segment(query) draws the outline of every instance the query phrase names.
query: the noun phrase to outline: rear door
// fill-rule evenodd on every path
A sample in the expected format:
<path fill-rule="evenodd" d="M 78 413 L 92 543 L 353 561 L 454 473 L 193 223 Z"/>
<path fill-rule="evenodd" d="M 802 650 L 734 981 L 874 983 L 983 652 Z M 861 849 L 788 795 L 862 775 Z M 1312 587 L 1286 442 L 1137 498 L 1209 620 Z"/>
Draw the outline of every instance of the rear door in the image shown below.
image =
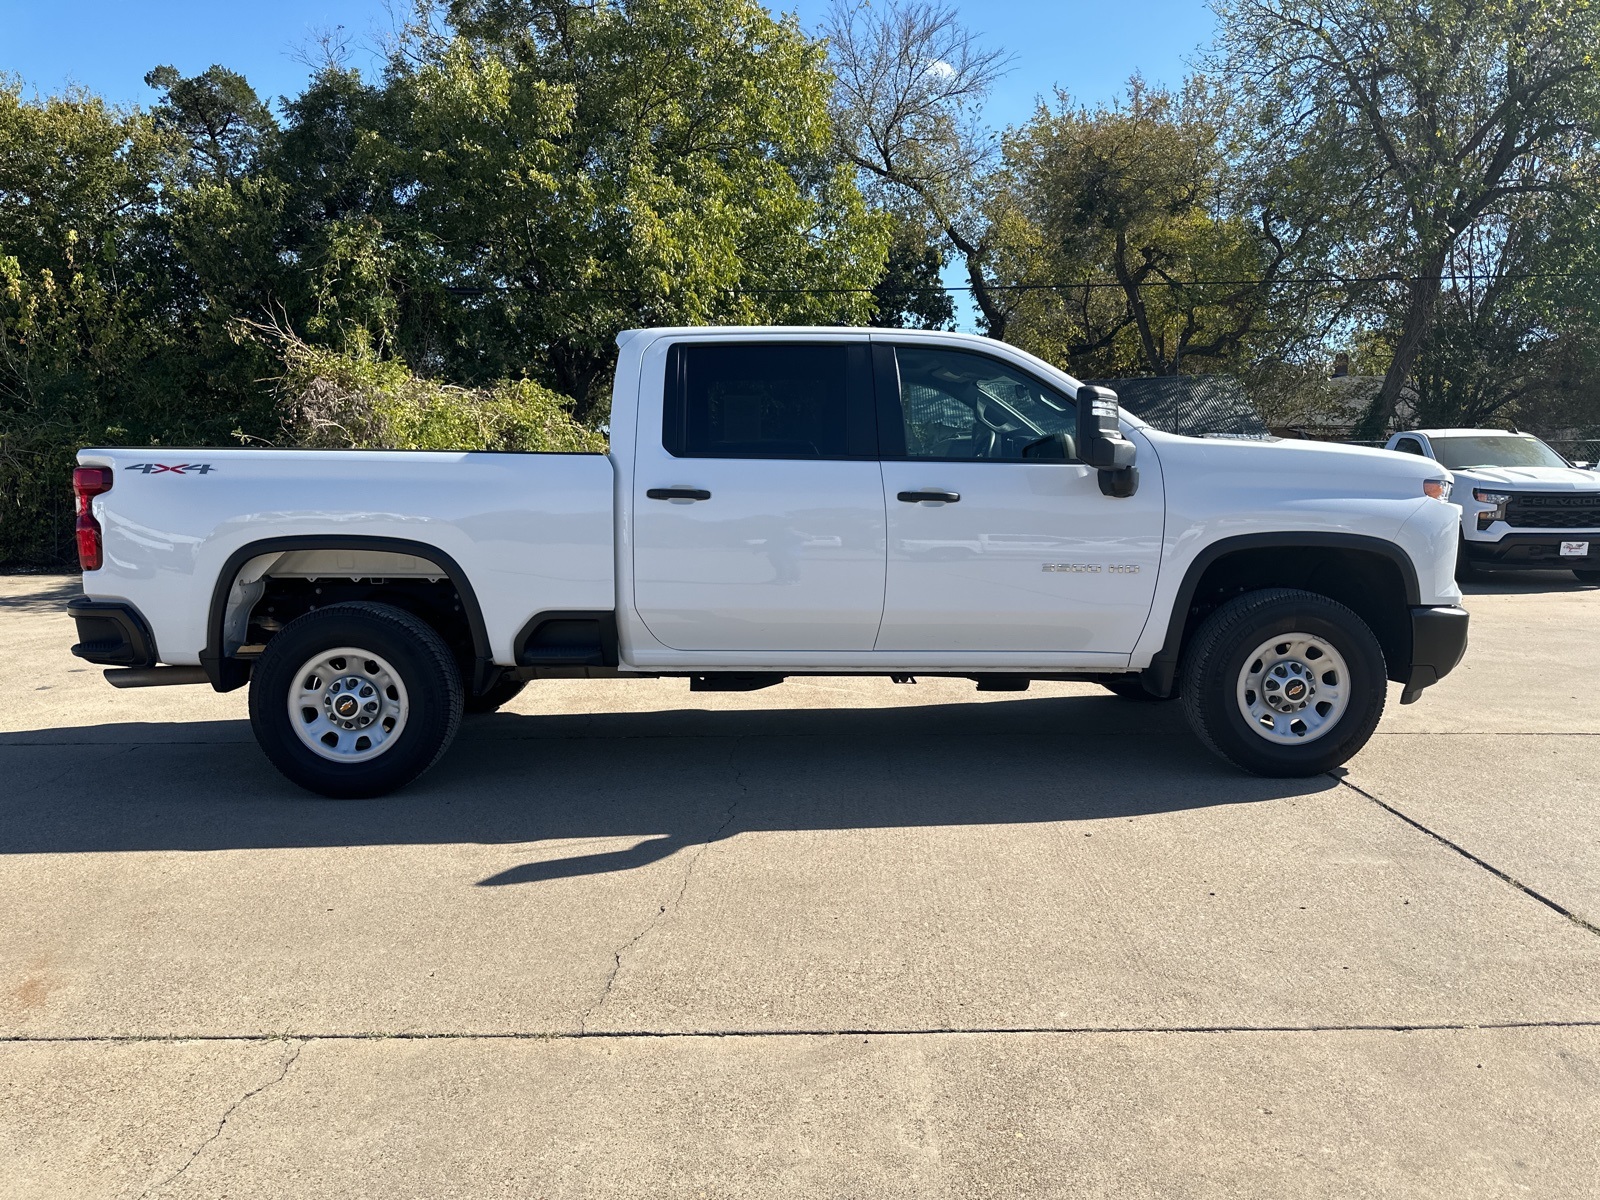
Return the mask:
<path fill-rule="evenodd" d="M 1075 402 L 1021 369 L 985 354 L 924 344 L 876 347 L 888 542 L 885 611 L 875 649 L 882 651 L 982 651 L 1130 653 L 1152 605 L 1163 534 L 1164 510 L 1161 472 L 1154 461 L 1144 462 L 1138 493 L 1126 499 L 1102 496 L 1096 471 L 1079 463 L 1022 458 L 1023 447 L 1047 433 L 1074 431 Z"/>
<path fill-rule="evenodd" d="M 689 651 L 863 651 L 872 649 L 882 612 L 885 568 L 885 518 L 868 345 L 861 336 L 812 337 L 736 342 L 689 339 L 668 349 L 659 425 L 648 427 L 655 406 L 641 403 L 632 500 L 635 609 L 649 632 L 667 647 Z"/>

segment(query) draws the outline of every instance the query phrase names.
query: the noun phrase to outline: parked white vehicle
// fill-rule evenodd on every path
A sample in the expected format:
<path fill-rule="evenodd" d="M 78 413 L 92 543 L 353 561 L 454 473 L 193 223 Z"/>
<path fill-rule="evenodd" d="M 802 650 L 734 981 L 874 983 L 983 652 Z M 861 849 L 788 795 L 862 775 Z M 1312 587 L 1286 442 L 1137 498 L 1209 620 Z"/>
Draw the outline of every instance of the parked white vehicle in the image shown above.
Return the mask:
<path fill-rule="evenodd" d="M 688 676 L 692 690 L 751 690 L 799 673 L 969 676 L 982 689 L 1023 691 L 1033 679 L 1092 680 L 1133 699 L 1182 697 L 1192 728 L 1214 750 L 1249 771 L 1293 777 L 1324 772 L 1361 749 L 1379 720 L 1392 679 L 1407 703 L 1455 666 L 1465 648 L 1467 620 L 1453 576 L 1460 511 L 1449 503 L 1449 473 L 1414 456 L 1316 443 L 1222 443 L 1161 434 L 1119 410 L 1112 392 L 1091 388 L 1011 346 L 968 335 L 842 329 L 698 328 L 629 331 L 620 337 L 608 455 L 264 450 L 85 449 L 76 474 L 86 597 L 72 602 L 82 659 L 113 666 L 112 683 L 209 682 L 220 691 L 249 684 L 251 721 L 264 752 L 293 781 L 329 796 L 376 795 L 407 783 L 441 755 L 466 711 L 492 710 L 532 680 L 579 676 Z"/>
<path fill-rule="evenodd" d="M 1388 440 L 1388 449 L 1432 458 L 1450 471 L 1456 479 L 1453 497 L 1463 512 L 1459 568 L 1462 578 L 1479 569 L 1569 568 L 1580 581 L 1600 584 L 1600 472 L 1575 466 L 1533 435 L 1494 429 L 1432 429 L 1395 434 Z"/>

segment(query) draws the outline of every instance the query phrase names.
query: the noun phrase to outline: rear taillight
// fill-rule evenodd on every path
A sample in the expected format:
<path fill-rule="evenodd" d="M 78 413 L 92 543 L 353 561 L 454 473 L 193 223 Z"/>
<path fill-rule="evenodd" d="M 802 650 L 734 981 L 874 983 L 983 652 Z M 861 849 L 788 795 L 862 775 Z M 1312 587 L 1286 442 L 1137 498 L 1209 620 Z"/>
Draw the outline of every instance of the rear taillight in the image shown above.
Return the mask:
<path fill-rule="evenodd" d="M 73 486 L 77 501 L 77 512 L 75 530 L 81 569 L 86 572 L 100 569 L 103 559 L 102 530 L 92 511 L 92 498 L 111 490 L 113 474 L 109 467 L 77 467 L 73 473 Z"/>

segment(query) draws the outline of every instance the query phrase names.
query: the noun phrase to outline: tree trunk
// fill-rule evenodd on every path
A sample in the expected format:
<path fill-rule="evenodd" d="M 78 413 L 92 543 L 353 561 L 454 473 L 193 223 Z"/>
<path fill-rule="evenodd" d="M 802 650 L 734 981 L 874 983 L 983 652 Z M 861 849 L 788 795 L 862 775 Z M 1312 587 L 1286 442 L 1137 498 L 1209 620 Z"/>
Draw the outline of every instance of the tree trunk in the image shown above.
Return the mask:
<path fill-rule="evenodd" d="M 1414 282 L 1410 304 L 1391 363 L 1379 392 L 1367 409 L 1354 433 L 1356 440 L 1377 440 L 1387 436 L 1401 392 L 1414 365 L 1430 336 L 1446 259 L 1440 253 L 1425 265 L 1423 275 Z"/>
<path fill-rule="evenodd" d="M 1004 341 L 1008 320 L 1008 314 L 990 288 L 984 274 L 981 252 L 975 248 L 964 250 L 963 255 L 974 300 L 984 319 L 987 336 Z"/>
<path fill-rule="evenodd" d="M 558 390 L 572 398 L 574 403 L 573 416 L 581 424 L 589 428 L 597 428 L 609 414 L 609 397 L 595 394 L 594 384 L 601 371 L 600 365 L 588 353 L 570 349 L 554 349 L 549 357 Z"/>
<path fill-rule="evenodd" d="M 1125 233 L 1119 230 L 1117 234 L 1113 262 L 1114 272 L 1123 291 L 1127 305 L 1134 318 L 1144 357 L 1146 370 L 1152 375 L 1161 376 L 1169 373 L 1165 367 L 1164 357 L 1156 343 L 1143 302 L 1139 279 L 1135 280 L 1127 269 L 1125 258 L 1127 247 Z"/>

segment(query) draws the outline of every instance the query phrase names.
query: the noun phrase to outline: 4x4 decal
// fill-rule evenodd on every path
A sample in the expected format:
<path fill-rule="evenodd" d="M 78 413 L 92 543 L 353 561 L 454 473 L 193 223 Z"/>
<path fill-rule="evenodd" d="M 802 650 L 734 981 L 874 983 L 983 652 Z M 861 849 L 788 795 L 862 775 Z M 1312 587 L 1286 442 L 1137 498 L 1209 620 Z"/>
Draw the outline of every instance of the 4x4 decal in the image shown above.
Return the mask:
<path fill-rule="evenodd" d="M 214 469 L 211 463 L 169 465 L 156 463 L 141 463 L 122 468 L 129 471 L 138 471 L 148 475 L 153 473 L 200 474 L 208 474 Z"/>

